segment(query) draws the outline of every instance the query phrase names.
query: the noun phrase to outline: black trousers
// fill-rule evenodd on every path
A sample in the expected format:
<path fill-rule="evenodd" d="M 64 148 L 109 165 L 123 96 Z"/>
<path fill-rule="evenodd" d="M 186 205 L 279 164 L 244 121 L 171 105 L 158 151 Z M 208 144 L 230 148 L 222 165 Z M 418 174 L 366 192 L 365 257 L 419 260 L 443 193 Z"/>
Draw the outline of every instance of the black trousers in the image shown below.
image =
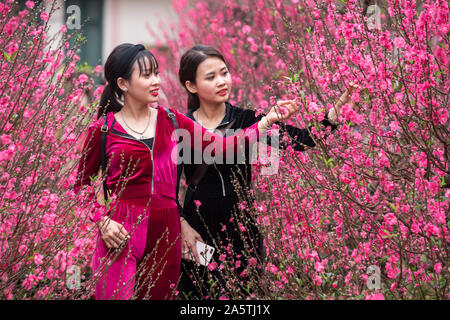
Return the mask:
<path fill-rule="evenodd" d="M 247 267 L 250 259 L 256 259 L 259 263 L 263 255 L 263 240 L 254 220 L 246 211 L 242 211 L 237 208 L 238 202 L 238 197 L 223 197 L 212 199 L 201 199 L 201 204 L 199 208 L 196 207 L 193 200 L 185 204 L 184 211 L 187 221 L 202 237 L 206 243 L 216 248 L 215 252 L 211 261 L 216 263 L 217 267 L 212 271 L 203 266 L 198 266 L 190 261 L 182 260 L 179 288 L 179 299 L 202 299 L 207 295 L 214 299 L 213 293 L 220 295 L 221 289 L 225 289 L 225 284 L 231 276 L 241 278 L 241 274 Z M 224 257 L 226 261 L 232 262 L 233 274 L 229 275 L 230 265 L 225 264 L 225 268 L 220 271 L 220 266 L 223 262 Z M 238 282 L 245 279 L 245 274 L 242 279 L 236 279 Z M 222 261 L 218 258 L 222 255 Z"/>

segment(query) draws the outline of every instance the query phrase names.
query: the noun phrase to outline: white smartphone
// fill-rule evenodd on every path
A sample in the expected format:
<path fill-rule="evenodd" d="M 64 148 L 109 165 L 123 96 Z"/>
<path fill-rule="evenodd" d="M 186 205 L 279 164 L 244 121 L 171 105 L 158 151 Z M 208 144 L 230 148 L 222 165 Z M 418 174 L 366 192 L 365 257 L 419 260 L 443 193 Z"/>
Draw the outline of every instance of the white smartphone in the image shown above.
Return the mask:
<path fill-rule="evenodd" d="M 199 241 L 197 241 L 196 246 L 197 252 L 199 253 L 200 259 L 200 264 L 206 266 L 210 263 L 212 257 L 215 250 L 215 248 Z M 193 259 L 191 260 L 196 260 L 192 257 Z"/>

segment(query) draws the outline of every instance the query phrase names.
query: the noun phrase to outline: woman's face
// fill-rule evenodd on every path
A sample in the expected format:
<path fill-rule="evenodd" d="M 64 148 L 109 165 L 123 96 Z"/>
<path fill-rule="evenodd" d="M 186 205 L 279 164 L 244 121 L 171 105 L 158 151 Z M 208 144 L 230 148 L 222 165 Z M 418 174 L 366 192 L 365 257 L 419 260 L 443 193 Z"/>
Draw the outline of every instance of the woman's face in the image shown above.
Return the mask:
<path fill-rule="evenodd" d="M 232 81 L 230 74 L 226 65 L 221 59 L 214 57 L 210 57 L 199 64 L 197 71 L 195 84 L 191 83 L 188 88 L 192 93 L 196 93 L 198 96 L 201 104 L 207 103 L 208 104 L 219 104 L 224 103 L 229 99 Z"/>
<path fill-rule="evenodd" d="M 125 97 L 129 99 L 130 98 L 140 103 L 147 104 L 151 104 L 157 102 L 160 88 L 160 83 L 159 70 L 154 69 L 152 73 L 150 62 L 148 59 L 145 59 L 145 63 L 142 65 L 143 69 L 141 74 L 139 67 L 138 61 L 134 61 L 133 70 L 130 80 L 124 80 L 122 85 L 119 84 L 122 90 L 126 87 Z"/>

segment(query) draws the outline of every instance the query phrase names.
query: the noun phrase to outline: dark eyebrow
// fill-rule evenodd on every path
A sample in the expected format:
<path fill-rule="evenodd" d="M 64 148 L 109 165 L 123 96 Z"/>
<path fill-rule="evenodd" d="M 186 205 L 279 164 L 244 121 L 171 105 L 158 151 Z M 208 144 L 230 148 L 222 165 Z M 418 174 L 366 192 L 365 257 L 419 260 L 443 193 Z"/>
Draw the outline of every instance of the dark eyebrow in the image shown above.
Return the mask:
<path fill-rule="evenodd" d="M 158 68 L 153 69 L 155 70 L 149 69 L 145 69 L 143 73 L 144 74 L 148 74 L 157 73 L 159 71 Z"/>
<path fill-rule="evenodd" d="M 210 72 L 205 74 L 205 76 L 211 75 L 214 74 L 214 71 L 212 71 Z M 226 70 L 228 68 L 225 66 L 221 68 L 220 71 Z"/>

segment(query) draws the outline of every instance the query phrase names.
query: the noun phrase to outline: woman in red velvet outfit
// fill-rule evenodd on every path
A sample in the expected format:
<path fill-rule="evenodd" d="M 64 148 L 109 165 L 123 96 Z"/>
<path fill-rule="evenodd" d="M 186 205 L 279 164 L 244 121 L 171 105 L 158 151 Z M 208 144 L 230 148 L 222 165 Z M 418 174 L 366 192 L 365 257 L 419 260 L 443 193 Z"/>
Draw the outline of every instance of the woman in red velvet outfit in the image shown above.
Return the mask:
<path fill-rule="evenodd" d="M 106 186 L 112 200 L 108 209 L 97 204 L 93 205 L 92 218 L 99 226 L 98 240 L 92 263 L 94 275 L 98 276 L 95 292 L 95 299 L 173 299 L 180 272 L 181 254 L 180 219 L 176 201 L 177 163 L 172 158 L 173 149 L 178 147 L 178 142 L 173 138 L 174 124 L 169 115 L 175 118 L 178 128 L 185 130 L 192 137 L 200 135 L 203 139 L 183 139 L 182 143 L 199 152 L 214 142 L 217 154 L 225 154 L 228 145 L 236 150 L 239 139 L 226 139 L 211 133 L 182 114 L 172 109 L 148 106 L 157 102 L 160 84 L 158 64 L 154 56 L 141 45 L 123 44 L 114 49 L 105 63 L 104 72 L 108 83 L 102 95 L 97 121 L 90 125 L 83 149 L 83 156 L 79 164 L 75 190 L 79 191 L 83 185 L 89 185 L 92 177 L 97 175 L 101 164 L 101 144 L 102 130 L 106 132 L 106 156 L 108 167 L 106 174 Z M 285 101 L 279 104 L 283 107 L 283 111 L 271 109 L 267 116 L 252 126 L 238 133 L 246 144 L 255 142 L 264 131 L 277 121 L 289 118 L 298 108 L 295 101 Z"/>

